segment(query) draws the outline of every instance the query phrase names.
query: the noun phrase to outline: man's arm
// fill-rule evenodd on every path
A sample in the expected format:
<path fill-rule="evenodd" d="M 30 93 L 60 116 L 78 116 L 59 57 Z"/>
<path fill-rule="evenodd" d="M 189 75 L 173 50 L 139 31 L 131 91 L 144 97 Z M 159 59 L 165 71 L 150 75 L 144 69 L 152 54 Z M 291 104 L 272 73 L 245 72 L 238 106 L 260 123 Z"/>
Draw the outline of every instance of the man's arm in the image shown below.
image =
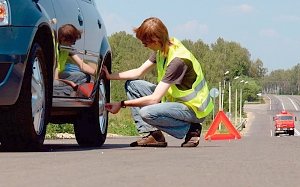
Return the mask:
<path fill-rule="evenodd" d="M 149 60 L 148 60 L 142 64 L 139 68 L 133 69 L 126 71 L 118 73 L 111 73 L 110 75 L 106 67 L 104 65 L 103 67 L 103 71 L 105 72 L 107 79 L 112 80 L 132 80 L 137 79 L 143 76 L 147 73 L 152 69 L 155 67 L 155 63 L 154 63 Z"/>
<path fill-rule="evenodd" d="M 164 95 L 166 94 L 171 85 L 167 83 L 161 82 L 157 85 L 157 86 L 153 93 L 153 94 L 139 98 L 136 99 L 123 101 L 123 105 L 124 107 L 128 106 L 135 107 L 140 107 L 159 103 Z M 114 114 L 118 113 L 121 107 L 121 102 L 116 102 L 118 103 L 107 103 L 105 106 L 108 111 Z"/>
<path fill-rule="evenodd" d="M 135 99 L 131 100 L 124 101 L 124 105 L 127 106 L 129 106 L 140 107 L 159 103 L 162 99 L 162 97 L 166 94 L 168 89 L 169 89 L 171 85 L 167 83 L 161 82 L 159 82 L 159 83 L 152 94 L 150 95 Z"/>

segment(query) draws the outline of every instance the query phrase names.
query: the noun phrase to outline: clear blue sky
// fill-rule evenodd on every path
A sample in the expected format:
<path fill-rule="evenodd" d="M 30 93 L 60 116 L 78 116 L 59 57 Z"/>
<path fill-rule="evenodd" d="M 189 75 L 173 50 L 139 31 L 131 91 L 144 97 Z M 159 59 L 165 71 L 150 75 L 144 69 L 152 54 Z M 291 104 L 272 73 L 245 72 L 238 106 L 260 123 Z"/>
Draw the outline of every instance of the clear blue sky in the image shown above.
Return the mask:
<path fill-rule="evenodd" d="M 300 62 L 300 0 L 196 0 L 153 0 L 149 1 L 141 0 L 95 0 L 107 27 L 107 31 L 108 35 L 121 31 L 125 31 L 132 35 L 132 28 L 139 26 L 143 20 L 151 16 L 159 17 L 168 28 L 170 36 L 174 36 L 180 39 L 190 39 L 194 41 L 200 39 L 208 44 L 215 43 L 217 38 L 221 37 L 227 41 L 233 41 L 238 43 L 243 47 L 248 49 L 251 55 L 251 60 L 261 59 L 266 67 L 270 71 L 278 69 L 287 69 L 291 68 Z"/>

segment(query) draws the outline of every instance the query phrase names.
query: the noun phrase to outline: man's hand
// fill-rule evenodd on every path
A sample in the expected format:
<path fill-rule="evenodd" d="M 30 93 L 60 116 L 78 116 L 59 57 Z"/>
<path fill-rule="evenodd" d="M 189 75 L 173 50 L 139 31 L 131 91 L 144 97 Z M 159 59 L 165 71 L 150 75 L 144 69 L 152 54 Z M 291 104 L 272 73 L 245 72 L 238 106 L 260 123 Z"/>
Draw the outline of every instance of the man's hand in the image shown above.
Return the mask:
<path fill-rule="evenodd" d="M 109 73 L 107 68 L 104 64 L 102 67 L 102 72 L 100 73 L 104 73 L 106 78 L 109 80 L 110 80 L 110 73 Z"/>
<path fill-rule="evenodd" d="M 115 114 L 119 112 L 121 108 L 121 102 L 118 102 L 114 103 L 106 103 L 105 106 L 106 110 L 107 110 L 112 113 Z"/>

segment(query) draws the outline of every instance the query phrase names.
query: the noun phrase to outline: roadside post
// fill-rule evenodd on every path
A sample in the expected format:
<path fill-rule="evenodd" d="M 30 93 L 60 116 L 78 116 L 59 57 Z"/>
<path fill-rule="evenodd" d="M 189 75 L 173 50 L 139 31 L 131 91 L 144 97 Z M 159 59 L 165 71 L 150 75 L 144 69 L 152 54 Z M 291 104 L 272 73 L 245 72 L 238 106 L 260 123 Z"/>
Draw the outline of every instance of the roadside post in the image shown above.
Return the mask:
<path fill-rule="evenodd" d="M 210 91 L 210 95 L 213 99 L 213 102 L 215 106 L 215 98 L 218 97 L 219 93 L 219 90 L 216 88 L 212 88 Z M 213 113 L 213 120 L 215 117 L 215 108 L 214 106 Z"/>

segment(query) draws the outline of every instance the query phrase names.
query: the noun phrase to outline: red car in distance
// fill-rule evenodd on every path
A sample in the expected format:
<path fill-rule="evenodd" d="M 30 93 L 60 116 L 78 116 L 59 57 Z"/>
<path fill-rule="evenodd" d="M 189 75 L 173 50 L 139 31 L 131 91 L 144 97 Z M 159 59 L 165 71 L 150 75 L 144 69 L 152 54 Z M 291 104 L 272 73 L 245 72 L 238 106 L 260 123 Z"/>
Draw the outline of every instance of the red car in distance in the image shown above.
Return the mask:
<path fill-rule="evenodd" d="M 296 118 L 294 115 L 294 114 L 288 112 L 284 110 L 285 111 L 282 111 L 274 117 L 273 118 L 275 128 L 274 133 L 275 136 L 279 136 L 279 134 L 283 134 L 294 135 L 294 131 Z"/>

